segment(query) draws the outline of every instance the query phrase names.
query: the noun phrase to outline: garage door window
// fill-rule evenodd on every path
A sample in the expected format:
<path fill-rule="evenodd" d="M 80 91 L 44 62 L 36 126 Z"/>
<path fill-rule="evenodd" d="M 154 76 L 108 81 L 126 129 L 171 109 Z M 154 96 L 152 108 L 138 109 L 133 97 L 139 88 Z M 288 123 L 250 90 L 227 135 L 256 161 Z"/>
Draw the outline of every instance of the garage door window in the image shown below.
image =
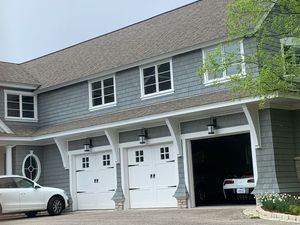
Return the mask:
<path fill-rule="evenodd" d="M 164 148 L 160 148 L 160 156 L 161 160 L 164 160 L 169 159 L 170 155 L 169 154 L 169 147 L 162 147 Z"/>
<path fill-rule="evenodd" d="M 82 160 L 82 168 L 89 168 L 89 157 L 83 157 Z"/>
<path fill-rule="evenodd" d="M 33 155 L 33 151 L 30 151 L 30 154 L 29 154 L 24 158 L 23 163 L 22 170 L 23 176 L 24 176 L 36 182 L 39 178 L 41 173 L 41 166 L 39 158 L 34 154 Z"/>
<path fill-rule="evenodd" d="M 144 162 L 144 155 L 143 150 L 138 150 L 140 151 L 136 151 L 135 154 L 136 158 L 135 156 L 136 159 L 136 162 L 139 163 L 140 162 Z"/>
<path fill-rule="evenodd" d="M 110 154 L 105 154 L 107 155 L 103 155 L 102 160 L 103 158 L 103 166 L 110 166 Z"/>

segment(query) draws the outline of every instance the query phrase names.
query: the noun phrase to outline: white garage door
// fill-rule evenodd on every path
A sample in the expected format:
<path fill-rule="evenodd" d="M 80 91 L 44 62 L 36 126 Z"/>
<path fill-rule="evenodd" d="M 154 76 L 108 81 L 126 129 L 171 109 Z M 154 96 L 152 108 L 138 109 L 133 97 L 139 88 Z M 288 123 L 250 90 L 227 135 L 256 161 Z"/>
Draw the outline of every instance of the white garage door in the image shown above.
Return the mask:
<path fill-rule="evenodd" d="M 76 157 L 76 166 L 77 188 L 77 194 L 78 208 L 79 210 L 94 209 L 110 209 L 114 208 L 114 201 L 111 200 L 115 191 L 116 185 L 115 165 L 111 151 L 107 152 L 81 155 Z"/>
<path fill-rule="evenodd" d="M 131 208 L 172 207 L 177 207 L 177 200 L 173 197 L 178 183 L 178 173 L 176 157 L 172 147 L 172 145 L 161 145 L 159 146 L 148 146 L 130 149 L 128 151 L 128 160 L 129 184 L 130 204 Z"/>

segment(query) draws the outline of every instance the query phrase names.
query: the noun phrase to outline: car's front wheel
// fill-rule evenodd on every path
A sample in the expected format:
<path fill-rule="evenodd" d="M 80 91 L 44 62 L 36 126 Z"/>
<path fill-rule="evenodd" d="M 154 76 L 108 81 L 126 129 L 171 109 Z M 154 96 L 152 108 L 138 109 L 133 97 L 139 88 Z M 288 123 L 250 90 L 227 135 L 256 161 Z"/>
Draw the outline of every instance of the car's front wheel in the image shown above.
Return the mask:
<path fill-rule="evenodd" d="M 29 212 L 25 213 L 26 216 L 30 218 L 34 217 L 38 214 L 37 213 L 36 211 L 31 211 L 33 212 Z"/>
<path fill-rule="evenodd" d="M 55 196 L 53 197 L 49 200 L 47 210 L 49 214 L 50 215 L 54 216 L 56 215 L 60 215 L 62 212 L 64 208 L 64 203 L 62 199 L 63 198 L 57 197 L 59 196 Z"/>

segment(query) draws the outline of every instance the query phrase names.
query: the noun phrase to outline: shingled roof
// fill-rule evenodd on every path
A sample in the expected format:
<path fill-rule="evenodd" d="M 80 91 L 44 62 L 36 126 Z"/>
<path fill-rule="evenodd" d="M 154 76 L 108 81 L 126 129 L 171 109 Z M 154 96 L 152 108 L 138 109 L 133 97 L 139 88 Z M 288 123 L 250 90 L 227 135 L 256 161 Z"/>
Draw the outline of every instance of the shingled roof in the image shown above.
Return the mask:
<path fill-rule="evenodd" d="M 1 62 L 0 63 L 0 82 L 5 82 L 19 84 L 25 84 L 30 85 L 39 86 L 39 82 L 35 79 L 19 65 L 11 63 Z"/>
<path fill-rule="evenodd" d="M 22 64 L 20 65 L 41 84 L 40 89 L 50 88 L 57 85 L 61 85 L 69 82 L 84 79 L 92 75 L 126 66 L 143 60 L 148 59 L 204 43 L 226 37 L 226 28 L 224 25 L 226 4 L 231 0 L 200 0 L 188 5 L 141 22 L 68 48 L 48 55 Z"/>

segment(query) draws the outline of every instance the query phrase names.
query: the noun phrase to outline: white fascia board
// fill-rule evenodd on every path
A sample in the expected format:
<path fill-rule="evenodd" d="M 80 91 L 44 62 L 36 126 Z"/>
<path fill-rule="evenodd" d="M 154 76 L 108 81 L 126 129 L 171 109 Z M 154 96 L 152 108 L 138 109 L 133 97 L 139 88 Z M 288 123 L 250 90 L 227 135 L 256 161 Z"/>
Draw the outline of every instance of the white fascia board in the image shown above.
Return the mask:
<path fill-rule="evenodd" d="M 28 84 L 14 83 L 10 82 L 0 81 L 0 86 L 5 87 L 14 88 L 28 90 L 33 90 L 37 89 L 40 85 L 32 85 Z"/>
<path fill-rule="evenodd" d="M 14 137 L 0 137 L 0 141 L 39 141 L 51 138 L 65 137 L 74 135 L 78 134 L 108 129 L 118 128 L 124 126 L 135 124 L 152 121 L 161 120 L 168 118 L 199 112 L 215 109 L 246 104 L 244 103 L 256 102 L 261 99 L 257 97 L 249 97 L 239 100 L 229 101 L 225 102 L 206 105 L 194 107 L 163 113 L 137 118 L 110 123 L 106 124 L 98 125 L 66 131 L 34 137 L 20 137 L 22 138 Z"/>
<path fill-rule="evenodd" d="M 174 51 L 157 56 L 142 60 L 129 64 L 122 66 L 116 67 L 116 68 L 104 71 L 94 74 L 78 79 L 73 80 L 60 84 L 45 88 L 36 90 L 35 93 L 38 94 L 50 91 L 64 87 L 89 80 L 100 78 L 100 77 L 109 75 L 110 74 L 114 74 L 121 71 L 131 68 L 138 67 L 142 65 L 148 64 L 159 61 L 164 60 L 168 58 L 172 58 L 174 56 L 193 51 L 199 49 L 205 48 L 223 42 L 228 41 L 228 40 L 227 36 L 223 38 L 217 39 L 206 42 L 192 46 L 184 48 Z"/>
<path fill-rule="evenodd" d="M 3 130 L 5 133 L 10 134 L 14 134 L 14 133 L 0 118 L 0 130 Z"/>
<path fill-rule="evenodd" d="M 275 5 L 277 1 L 278 0 L 274 0 L 275 2 L 271 4 L 270 3 L 269 11 L 265 13 L 264 14 L 262 17 L 259 21 L 257 25 L 255 26 L 253 34 L 254 33 L 256 33 L 262 25 L 265 20 Z"/>

